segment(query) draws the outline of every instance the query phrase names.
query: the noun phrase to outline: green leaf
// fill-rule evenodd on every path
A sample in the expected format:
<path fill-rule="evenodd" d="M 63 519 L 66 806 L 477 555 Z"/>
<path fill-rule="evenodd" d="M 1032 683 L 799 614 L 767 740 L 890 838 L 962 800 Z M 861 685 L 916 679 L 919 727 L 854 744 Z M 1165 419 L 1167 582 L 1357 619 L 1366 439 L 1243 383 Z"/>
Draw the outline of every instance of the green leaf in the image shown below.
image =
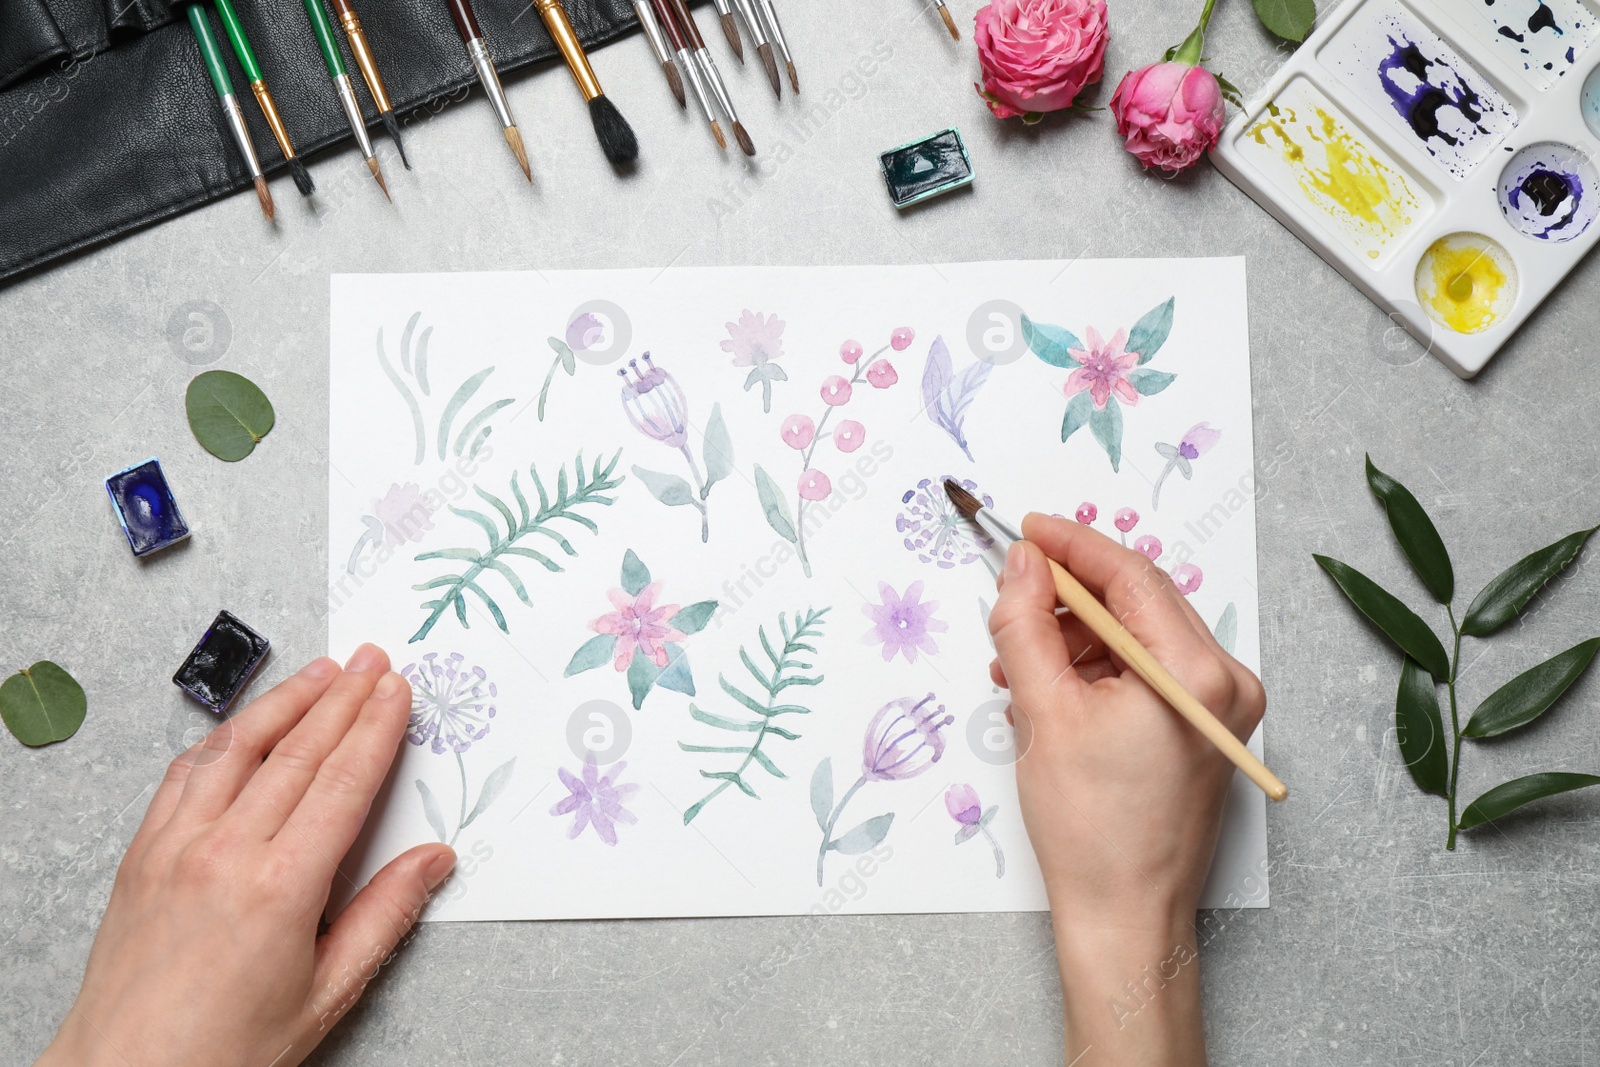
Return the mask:
<path fill-rule="evenodd" d="M 422 779 L 418 778 L 414 781 L 421 798 L 425 815 L 430 825 L 441 842 L 448 842 L 449 836 L 445 826 L 440 806 L 434 794 Z"/>
<path fill-rule="evenodd" d="M 257 444 L 274 427 L 275 415 L 272 405 L 265 395 L 253 382 L 233 372 L 214 370 L 202 373 L 191 380 L 186 392 L 186 411 L 190 427 L 196 439 L 209 453 L 227 462 L 235 462 L 248 456 Z"/>
<path fill-rule="evenodd" d="M 1396 721 L 1397 739 L 1401 754 L 1417 786 L 1425 792 L 1442 797 L 1449 796 L 1448 780 L 1449 774 L 1447 747 L 1434 679 L 1408 655 L 1404 660 L 1396 701 Z"/>
<path fill-rule="evenodd" d="M 438 425 L 437 442 L 438 459 L 446 459 L 446 445 L 450 430 L 457 415 L 461 409 L 495 368 L 490 366 L 473 375 L 461 384 L 446 405 L 443 411 Z"/>
<path fill-rule="evenodd" d="M 1061 430 L 1061 439 L 1064 444 L 1071 436 L 1088 423 L 1094 410 L 1091 395 L 1087 389 L 1076 394 L 1067 402 Z"/>
<path fill-rule="evenodd" d="M 1139 369 L 1131 372 L 1128 376 L 1128 380 L 1140 394 L 1148 396 L 1160 393 L 1176 379 L 1176 374 L 1146 369 Z"/>
<path fill-rule="evenodd" d="M 1462 814 L 1458 823 L 1458 829 L 1468 829 L 1496 819 L 1521 806 L 1538 799 L 1600 784 L 1600 776 L 1566 772 L 1545 772 L 1514 779 L 1492 789 L 1475 800 Z"/>
<path fill-rule="evenodd" d="M 610 665 L 614 657 L 616 635 L 602 634 L 590 639 L 583 644 L 572 657 L 564 671 L 563 676 L 568 677 L 605 665 Z"/>
<path fill-rule="evenodd" d="M 758 748 L 750 751 L 751 757 L 773 776 L 782 779 L 788 779 L 787 774 L 778 768 L 774 762 L 763 752 Z"/>
<path fill-rule="evenodd" d="M 1213 630 L 1214 636 L 1220 647 L 1229 654 L 1233 654 L 1237 639 L 1238 612 L 1235 603 L 1230 602 L 1224 609 Z"/>
<path fill-rule="evenodd" d="M 643 482 L 652 496 L 665 505 L 671 506 L 692 505 L 695 501 L 693 489 L 687 481 L 679 476 L 647 470 L 636 465 L 632 469 L 633 474 Z"/>
<path fill-rule="evenodd" d="M 634 709 L 640 711 L 644 699 L 657 680 L 661 672 L 650 659 L 636 649 L 627 671 L 627 680 Z"/>
<path fill-rule="evenodd" d="M 470 824 L 499 797 L 508 784 L 514 768 L 515 757 L 492 771 L 485 781 L 476 803 L 458 830 L 463 829 Z"/>
<path fill-rule="evenodd" d="M 1443 681 L 1449 676 L 1449 661 L 1443 646 L 1430 627 L 1404 604 L 1357 570 L 1340 561 L 1315 553 L 1313 558 L 1331 576 L 1354 605 L 1437 680 Z"/>
<path fill-rule="evenodd" d="M 734 468 L 734 455 L 731 437 L 720 409 L 720 404 L 716 402 L 713 406 L 705 431 L 703 447 L 706 481 L 706 490 L 732 472 Z"/>
<path fill-rule="evenodd" d="M 668 643 L 664 647 L 668 655 L 668 665 L 661 669 L 655 683 L 666 689 L 692 696 L 697 695 L 687 654 L 680 644 Z"/>
<path fill-rule="evenodd" d="M 1454 593 L 1453 568 L 1446 548 L 1434 524 L 1411 492 L 1403 485 L 1377 468 L 1367 455 L 1366 462 L 1366 476 L 1371 490 L 1384 505 L 1394 535 L 1418 576 L 1437 601 L 1449 605 Z"/>
<path fill-rule="evenodd" d="M 75 734 L 85 720 L 87 703 L 84 688 L 66 671 L 51 661 L 39 661 L 11 676 L 0 687 L 0 717 L 15 737 L 26 746 L 37 747 L 67 739 Z"/>
<path fill-rule="evenodd" d="M 1466 636 L 1482 637 L 1490 635 L 1514 618 L 1543 587 L 1577 557 L 1597 527 L 1576 532 L 1523 558 L 1488 583 L 1473 600 L 1463 620 L 1461 631 Z"/>
<path fill-rule="evenodd" d="M 831 758 L 824 758 L 815 769 L 809 785 L 810 802 L 819 827 L 826 833 L 828 820 L 833 804 L 833 783 L 831 767 Z"/>
<path fill-rule="evenodd" d="M 835 850 L 844 855 L 858 855 L 868 851 L 883 841 L 889 831 L 895 817 L 894 812 L 870 818 L 827 844 L 829 848 Z"/>
<path fill-rule="evenodd" d="M 797 543 L 797 535 L 792 517 L 786 498 L 771 477 L 757 463 L 754 470 L 759 499 L 769 525 L 781 537 L 791 543 Z"/>
<path fill-rule="evenodd" d="M 1267 30 L 1279 37 L 1295 42 L 1303 41 L 1315 24 L 1316 13 L 1313 0 L 1252 0 L 1257 16 Z"/>
<path fill-rule="evenodd" d="M 726 771 L 718 772 L 700 770 L 698 773 L 703 777 L 709 779 L 727 781 L 735 785 L 748 796 L 759 799 L 757 793 L 743 779 L 737 772 Z"/>
<path fill-rule="evenodd" d="M 1103 447 L 1111 463 L 1114 472 L 1119 471 L 1123 430 L 1123 417 L 1120 404 L 1114 399 L 1108 399 L 1105 408 L 1092 411 L 1089 418 L 1090 431 Z"/>
<path fill-rule="evenodd" d="M 1175 297 L 1169 297 L 1166 301 L 1152 309 L 1139 319 L 1130 332 L 1123 351 L 1139 354 L 1138 364 L 1143 365 L 1152 359 L 1167 340 L 1173 323 L 1175 304 Z"/>
<path fill-rule="evenodd" d="M 686 635 L 700 632 L 708 623 L 718 606 L 718 600 L 706 600 L 688 605 L 682 608 L 667 622 Z"/>
<path fill-rule="evenodd" d="M 620 580 L 623 588 L 631 596 L 637 597 L 651 581 L 651 575 L 649 569 L 631 549 L 627 549 L 625 554 L 621 570 Z"/>
<path fill-rule="evenodd" d="M 1586 670 L 1600 647 L 1600 638 L 1591 638 L 1520 674 L 1492 694 L 1481 703 L 1462 732 L 1464 736 L 1479 738 L 1498 736 L 1533 721 L 1549 709 Z"/>
<path fill-rule="evenodd" d="M 570 376 L 575 374 L 576 366 L 574 353 L 568 345 L 562 339 L 549 335 L 547 342 L 557 356 L 564 372 Z"/>
<path fill-rule="evenodd" d="M 699 721 L 720 729 L 744 732 L 760 732 L 763 724 L 759 722 L 742 722 L 729 719 L 703 710 L 692 704 L 690 708 L 691 717 Z"/>
<path fill-rule="evenodd" d="M 1072 332 L 1061 327 L 1033 321 L 1024 313 L 1020 318 L 1024 339 L 1030 350 L 1040 359 L 1050 365 L 1062 368 L 1077 368 L 1080 364 L 1070 353 L 1070 349 L 1083 349 L 1083 344 Z"/>

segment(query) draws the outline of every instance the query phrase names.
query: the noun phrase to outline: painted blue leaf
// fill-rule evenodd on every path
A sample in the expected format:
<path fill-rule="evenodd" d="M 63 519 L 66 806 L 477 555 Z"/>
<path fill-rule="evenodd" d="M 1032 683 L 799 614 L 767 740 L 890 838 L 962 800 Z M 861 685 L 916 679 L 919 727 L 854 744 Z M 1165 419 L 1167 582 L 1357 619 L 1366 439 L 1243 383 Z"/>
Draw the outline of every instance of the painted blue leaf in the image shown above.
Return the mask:
<path fill-rule="evenodd" d="M 569 677 L 611 663 L 613 659 L 616 639 L 615 635 L 601 634 L 590 639 L 582 645 L 572 657 L 564 672 L 564 677 Z"/>
<path fill-rule="evenodd" d="M 718 600 L 707 600 L 688 605 L 682 608 L 668 621 L 670 625 L 687 635 L 699 632 L 708 624 L 718 606 Z"/>
<path fill-rule="evenodd" d="M 1146 369 L 1139 369 L 1131 372 L 1128 376 L 1129 381 L 1140 394 L 1148 396 L 1160 393 L 1175 380 L 1176 374 Z"/>
<path fill-rule="evenodd" d="M 726 477 L 734 470 L 733 444 L 725 421 L 720 409 L 720 403 L 715 403 L 711 411 L 704 434 L 703 453 L 707 488 Z"/>
<path fill-rule="evenodd" d="M 1067 403 L 1061 433 L 1061 439 L 1064 443 L 1076 432 L 1088 423 L 1093 410 L 1093 405 L 1090 393 L 1086 389 L 1072 397 Z"/>
<path fill-rule="evenodd" d="M 669 643 L 664 646 L 668 656 L 668 665 L 658 673 L 656 684 L 664 688 L 691 696 L 697 695 L 687 654 L 681 645 Z"/>
<path fill-rule="evenodd" d="M 941 394 L 945 391 L 952 379 L 952 364 L 948 349 L 941 336 L 936 336 L 929 349 L 922 380 L 922 391 L 924 406 L 930 417 L 937 422 L 936 412 Z"/>
<path fill-rule="evenodd" d="M 1139 353 L 1138 363 L 1142 365 L 1150 361 L 1167 340 L 1173 321 L 1175 297 L 1168 300 L 1149 311 L 1135 324 L 1124 347 L 1125 352 Z"/>
<path fill-rule="evenodd" d="M 934 396 L 927 410 L 929 419 L 946 431 L 969 459 L 973 459 L 970 447 L 964 433 L 964 417 L 976 395 L 986 381 L 992 368 L 990 364 L 978 361 L 948 379 Z M 928 379 L 925 374 L 924 387 L 926 393 Z"/>
<path fill-rule="evenodd" d="M 650 689 L 654 687 L 661 672 L 649 658 L 636 650 L 627 671 L 627 680 L 631 695 L 634 709 L 639 710 Z"/>
<path fill-rule="evenodd" d="M 651 581 L 650 571 L 631 548 L 625 554 L 621 570 L 621 583 L 625 591 L 631 596 L 637 596 Z"/>
<path fill-rule="evenodd" d="M 786 499 L 774 480 L 757 464 L 754 468 L 758 497 L 769 525 L 780 537 L 791 543 L 797 543 L 797 535 L 793 518 Z"/>
<path fill-rule="evenodd" d="M 1069 349 L 1075 348 L 1083 349 L 1082 342 L 1070 331 L 1058 326 L 1033 322 L 1024 314 L 1021 318 L 1024 340 L 1036 356 L 1048 364 L 1064 368 L 1076 368 L 1079 364 L 1071 355 Z"/>
<path fill-rule="evenodd" d="M 431 827 L 441 842 L 448 842 L 448 836 L 440 807 L 433 793 L 424 781 L 420 778 L 415 780 L 416 787 L 421 797 L 425 815 Z"/>
<path fill-rule="evenodd" d="M 893 812 L 868 819 L 829 843 L 829 847 L 845 855 L 857 855 L 867 852 L 883 841 L 889 831 L 895 816 Z"/>
<path fill-rule="evenodd" d="M 1231 655 L 1234 651 L 1237 638 L 1238 612 L 1235 604 L 1231 602 L 1226 605 L 1213 630 L 1215 639 L 1224 651 Z"/>
<path fill-rule="evenodd" d="M 811 805 L 820 830 L 826 832 L 828 819 L 833 805 L 833 783 L 831 767 L 831 758 L 825 758 L 817 765 L 810 782 L 809 792 Z"/>
<path fill-rule="evenodd" d="M 977 835 L 980 831 L 980 827 L 976 824 L 965 824 L 955 834 L 954 839 L 954 843 L 959 845 Z"/>
<path fill-rule="evenodd" d="M 471 823 L 496 800 L 508 785 L 514 769 L 515 757 L 492 771 L 485 781 L 475 805 L 459 828 L 464 828 Z"/>
<path fill-rule="evenodd" d="M 652 496 L 665 505 L 672 506 L 690 505 L 694 503 L 694 496 L 692 488 L 686 480 L 676 475 L 652 471 L 635 465 L 631 468 L 633 474 L 643 482 Z"/>
<path fill-rule="evenodd" d="M 1089 419 L 1090 430 L 1105 450 L 1114 472 L 1118 471 L 1120 466 L 1123 420 L 1120 403 L 1109 399 L 1106 408 L 1092 412 Z"/>

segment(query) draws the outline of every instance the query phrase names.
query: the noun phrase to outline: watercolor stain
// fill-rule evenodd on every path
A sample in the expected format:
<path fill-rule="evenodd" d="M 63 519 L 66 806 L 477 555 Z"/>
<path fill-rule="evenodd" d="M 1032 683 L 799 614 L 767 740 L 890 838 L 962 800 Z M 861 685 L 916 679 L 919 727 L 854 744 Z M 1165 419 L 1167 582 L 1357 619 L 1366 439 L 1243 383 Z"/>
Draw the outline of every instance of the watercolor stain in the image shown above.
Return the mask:
<path fill-rule="evenodd" d="M 1516 269 L 1506 249 L 1491 239 L 1474 233 L 1456 233 L 1437 239 L 1423 255 L 1416 270 L 1415 285 L 1419 303 L 1433 321 L 1462 335 L 1479 333 L 1502 321 L 1510 312 L 1517 296 L 1518 278 Z"/>
<path fill-rule="evenodd" d="M 1503 171 L 1498 190 L 1501 211 L 1514 229 L 1528 237 L 1554 243 L 1570 241 L 1586 231 L 1600 212 L 1600 195 L 1595 168 L 1573 147 L 1553 142 L 1528 146 L 1514 156 Z"/>
<path fill-rule="evenodd" d="M 1581 0 L 1479 0 L 1477 6 L 1481 17 L 1472 25 L 1475 31 L 1500 51 L 1502 56 L 1516 65 L 1539 90 L 1546 90 L 1573 68 L 1600 31 L 1600 22 Z"/>

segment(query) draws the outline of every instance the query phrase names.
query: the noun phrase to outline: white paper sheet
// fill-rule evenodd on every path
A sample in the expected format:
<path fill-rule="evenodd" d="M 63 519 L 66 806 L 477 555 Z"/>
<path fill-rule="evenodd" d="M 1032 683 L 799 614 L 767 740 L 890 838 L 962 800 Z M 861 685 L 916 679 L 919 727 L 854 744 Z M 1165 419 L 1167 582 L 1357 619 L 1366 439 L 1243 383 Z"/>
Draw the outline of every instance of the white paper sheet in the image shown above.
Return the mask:
<path fill-rule="evenodd" d="M 980 263 L 905 267 L 744 268 L 334 276 L 331 307 L 330 654 L 345 658 L 361 640 L 378 642 L 414 677 L 418 744 L 407 744 L 355 850 L 335 906 L 395 854 L 430 838 L 453 840 L 463 862 L 425 917 L 464 920 L 1045 909 L 1043 886 L 1019 815 L 1003 692 L 991 685 L 985 612 L 995 589 L 980 546 L 944 516 L 939 479 L 968 479 L 1014 520 L 1033 509 L 1073 516 L 1092 504 L 1094 527 L 1154 553 L 1249 667 L 1259 666 L 1250 387 L 1243 259 Z M 1237 776 L 1204 906 L 1267 905 L 1264 797 Z M 542 494 L 584 494 L 573 467 L 581 451 L 585 474 L 622 482 L 539 527 Z M 653 375 L 630 420 L 623 387 L 654 365 Z M 1096 344 L 1098 372 L 1082 371 L 1069 349 Z M 794 635 L 794 614 L 825 610 L 806 635 Z M 888 735 L 876 753 L 866 739 L 875 718 Z M 759 737 L 759 756 L 683 748 L 747 748 Z M 864 352 L 853 365 L 840 352 L 853 340 Z"/>

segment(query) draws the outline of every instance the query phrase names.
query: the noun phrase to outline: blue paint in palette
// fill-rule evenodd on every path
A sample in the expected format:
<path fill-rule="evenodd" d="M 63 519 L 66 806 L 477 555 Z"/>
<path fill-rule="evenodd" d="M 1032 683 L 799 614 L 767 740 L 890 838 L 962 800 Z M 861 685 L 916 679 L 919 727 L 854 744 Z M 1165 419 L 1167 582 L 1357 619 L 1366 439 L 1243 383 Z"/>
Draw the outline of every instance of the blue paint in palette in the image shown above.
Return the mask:
<path fill-rule="evenodd" d="M 189 537 L 190 530 L 179 509 L 158 460 L 152 458 L 106 478 L 106 488 L 134 555 L 141 558 Z"/>
<path fill-rule="evenodd" d="M 269 651 L 270 643 L 228 611 L 222 610 L 172 678 L 174 683 L 213 712 L 223 713 L 237 696 Z"/>

